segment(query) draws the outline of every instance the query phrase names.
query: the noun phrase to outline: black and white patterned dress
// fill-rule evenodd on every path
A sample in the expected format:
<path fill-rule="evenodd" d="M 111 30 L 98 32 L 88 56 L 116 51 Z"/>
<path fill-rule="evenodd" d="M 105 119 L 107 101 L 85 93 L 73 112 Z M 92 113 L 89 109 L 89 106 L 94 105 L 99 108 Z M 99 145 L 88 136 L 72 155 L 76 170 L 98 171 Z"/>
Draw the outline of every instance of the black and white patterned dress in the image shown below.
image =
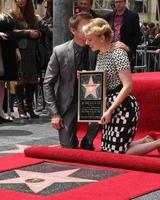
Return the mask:
<path fill-rule="evenodd" d="M 136 133 L 139 116 L 139 107 L 135 97 L 131 94 L 126 97 L 126 98 L 121 104 L 114 112 L 112 115 L 112 119 L 110 124 L 103 126 L 102 138 L 101 147 L 102 151 L 105 151 L 119 153 L 124 153 L 126 152 Z M 97 59 L 96 71 L 102 70 L 106 72 L 107 88 L 108 88 L 107 95 L 107 102 L 108 106 L 111 106 L 114 101 L 119 93 L 122 87 L 122 85 L 118 72 L 122 70 L 129 69 L 130 69 L 130 66 L 127 54 L 124 50 L 120 49 L 116 49 L 116 50 L 104 53 L 99 53 Z"/>

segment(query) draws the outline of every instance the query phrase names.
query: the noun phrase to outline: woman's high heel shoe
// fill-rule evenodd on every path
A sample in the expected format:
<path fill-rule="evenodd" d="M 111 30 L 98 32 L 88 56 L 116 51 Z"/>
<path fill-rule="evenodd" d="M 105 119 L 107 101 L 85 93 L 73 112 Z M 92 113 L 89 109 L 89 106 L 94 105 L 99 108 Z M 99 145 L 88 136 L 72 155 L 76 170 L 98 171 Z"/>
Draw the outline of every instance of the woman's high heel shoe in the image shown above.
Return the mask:
<path fill-rule="evenodd" d="M 152 139 L 153 137 L 153 140 L 157 140 L 160 139 L 160 132 L 156 131 L 153 131 L 148 134 Z M 160 155 L 160 148 L 157 149 L 159 153 Z"/>
<path fill-rule="evenodd" d="M 154 139 L 155 140 L 156 140 L 160 139 L 160 132 L 156 131 L 151 131 L 151 133 L 150 131 L 148 135 Z"/>
<path fill-rule="evenodd" d="M 39 117 L 39 115 L 35 114 L 33 110 L 29 110 L 31 111 L 26 111 L 29 113 L 30 117 L 34 119 L 38 119 Z"/>
<path fill-rule="evenodd" d="M 0 116 L 0 123 L 6 123 L 4 122 L 8 123 L 6 122 L 12 122 L 14 120 L 9 118 L 10 117 L 3 118 L 5 117 Z"/>
<path fill-rule="evenodd" d="M 28 119 L 27 113 L 26 112 L 24 108 L 23 109 L 20 107 L 18 108 L 19 118 L 22 119 Z"/>
<path fill-rule="evenodd" d="M 22 119 L 28 119 L 28 116 L 25 114 L 19 114 L 19 118 Z"/>

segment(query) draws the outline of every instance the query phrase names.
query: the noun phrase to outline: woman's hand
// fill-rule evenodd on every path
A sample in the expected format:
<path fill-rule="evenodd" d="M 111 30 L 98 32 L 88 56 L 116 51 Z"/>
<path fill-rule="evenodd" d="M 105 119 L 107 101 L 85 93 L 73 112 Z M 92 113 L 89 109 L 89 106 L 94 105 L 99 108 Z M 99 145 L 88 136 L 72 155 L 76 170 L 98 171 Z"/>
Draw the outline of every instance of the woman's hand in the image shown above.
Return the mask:
<path fill-rule="evenodd" d="M 43 19 L 42 18 L 41 16 L 37 14 L 36 17 L 36 21 L 39 22 Z"/>
<path fill-rule="evenodd" d="M 112 112 L 109 108 L 103 115 L 101 118 L 100 122 L 99 123 L 103 125 L 109 124 L 111 122 L 112 116 Z"/>
<path fill-rule="evenodd" d="M 8 38 L 7 39 L 8 35 L 2 32 L 0 32 L 0 38 L 4 39 L 5 40 L 9 39 Z"/>
<path fill-rule="evenodd" d="M 16 55 L 17 61 L 20 61 L 21 59 L 21 54 L 18 48 L 16 50 Z"/>
<path fill-rule="evenodd" d="M 160 48 L 155 51 L 157 52 L 155 53 L 160 54 Z"/>
<path fill-rule="evenodd" d="M 77 77 L 78 81 L 80 77 L 80 72 L 81 71 L 77 70 Z"/>
<path fill-rule="evenodd" d="M 155 39 L 160 37 L 160 33 L 158 33 L 157 35 L 156 33 Z"/>
<path fill-rule="evenodd" d="M 37 30 L 29 30 L 30 36 L 32 39 L 38 39 L 40 36 L 40 32 Z"/>
<path fill-rule="evenodd" d="M 88 70 L 81 70 L 83 71 L 77 70 L 77 77 L 78 81 L 80 77 L 80 72 L 84 72 Z"/>

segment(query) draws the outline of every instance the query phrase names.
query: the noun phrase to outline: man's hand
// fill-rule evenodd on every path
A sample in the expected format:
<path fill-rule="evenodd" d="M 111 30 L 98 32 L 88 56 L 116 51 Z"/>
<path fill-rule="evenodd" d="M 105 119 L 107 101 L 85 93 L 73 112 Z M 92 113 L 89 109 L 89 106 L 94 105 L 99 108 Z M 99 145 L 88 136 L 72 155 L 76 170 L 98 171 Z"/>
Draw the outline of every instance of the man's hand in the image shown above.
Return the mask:
<path fill-rule="evenodd" d="M 17 47 L 16 49 L 16 55 L 17 61 L 20 61 L 21 59 L 21 54 L 19 49 Z"/>
<path fill-rule="evenodd" d="M 60 130 L 60 129 L 64 128 L 64 126 L 62 122 L 62 119 L 60 115 L 56 115 L 52 117 L 51 121 L 52 127 L 56 129 L 56 130 Z"/>
<path fill-rule="evenodd" d="M 112 49 L 116 49 L 119 48 L 125 50 L 127 52 L 129 52 L 129 47 L 122 42 L 118 41 L 113 43 L 112 44 Z"/>

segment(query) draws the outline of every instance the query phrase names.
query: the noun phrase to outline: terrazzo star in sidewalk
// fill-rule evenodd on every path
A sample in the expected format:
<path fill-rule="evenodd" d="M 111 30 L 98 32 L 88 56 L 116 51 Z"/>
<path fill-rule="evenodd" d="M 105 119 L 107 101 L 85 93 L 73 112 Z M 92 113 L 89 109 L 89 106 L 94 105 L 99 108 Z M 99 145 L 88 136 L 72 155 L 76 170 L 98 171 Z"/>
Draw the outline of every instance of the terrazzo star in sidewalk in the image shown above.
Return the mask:
<path fill-rule="evenodd" d="M 44 173 L 32 171 L 16 170 L 14 171 L 17 173 L 19 177 L 14 178 L 5 180 L 0 180 L 0 184 L 16 184 L 25 183 L 34 193 L 38 193 L 40 192 L 51 185 L 55 183 L 64 183 L 69 182 L 69 183 L 73 182 L 77 183 L 93 182 L 97 182 L 97 180 L 95 180 L 80 178 L 71 176 L 71 175 L 79 170 L 80 169 L 70 169 L 72 170 L 57 171 L 59 172 Z"/>
<path fill-rule="evenodd" d="M 15 144 L 16 147 L 11 149 L 6 150 L 2 150 L 1 149 L 0 154 L 8 154 L 21 153 L 25 151 L 23 150 L 27 148 L 31 146 L 26 145 L 16 144 Z"/>
<path fill-rule="evenodd" d="M 96 89 L 102 84 L 98 84 L 94 83 L 92 76 L 91 75 L 88 83 L 89 84 L 82 84 L 83 88 L 84 86 L 85 88 L 86 89 L 84 98 L 85 98 L 90 95 L 90 94 L 96 98 L 97 98 L 97 96 Z"/>

